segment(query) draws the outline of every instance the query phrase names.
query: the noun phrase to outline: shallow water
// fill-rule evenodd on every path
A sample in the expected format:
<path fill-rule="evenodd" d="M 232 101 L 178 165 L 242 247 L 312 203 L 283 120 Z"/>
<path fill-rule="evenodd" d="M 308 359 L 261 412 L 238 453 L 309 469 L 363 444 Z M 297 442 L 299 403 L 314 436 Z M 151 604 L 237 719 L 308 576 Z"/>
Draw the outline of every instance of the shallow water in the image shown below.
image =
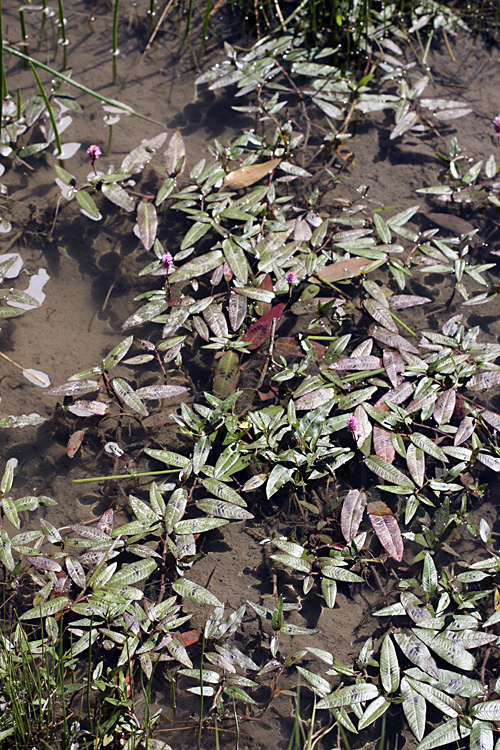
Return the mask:
<path fill-rule="evenodd" d="M 135 278 L 150 258 L 131 231 L 135 220 L 109 204 L 103 222 L 93 223 L 81 215 L 75 203 L 62 204 L 54 222 L 58 192 L 51 167 L 56 158 L 46 151 L 46 156 L 25 160 L 36 168 L 33 172 L 20 164 L 3 176 L 13 202 L 13 231 L 2 237 L 1 246 L 20 253 L 30 274 L 44 267 L 50 276 L 43 306 L 2 325 L 3 351 L 17 362 L 46 372 L 54 385 L 65 382 L 73 373 L 95 365 L 124 337 L 120 324 L 138 307 L 132 297 L 147 288 L 147 282 Z M 150 52 L 140 61 L 150 32 L 142 3 L 131 5 L 119 28 L 118 86 L 113 81 L 110 14 L 82 3 L 66 2 L 69 65 L 78 81 L 164 124 L 167 131 L 179 130 L 186 142 L 188 167 L 204 156 L 213 137 L 225 143 L 252 123 L 249 118 L 231 110 L 232 94 L 195 91 L 196 57 L 187 47 L 181 56 L 175 56 L 180 31 L 173 21 L 166 23 Z M 112 503 L 123 508 L 124 496 L 118 489 L 96 484 L 84 490 L 69 481 L 80 476 L 116 471 L 116 464 L 95 440 L 85 444 L 73 460 L 66 456 L 67 429 L 52 420 L 40 427 L 0 431 L 3 460 L 15 456 L 20 462 L 14 486 L 19 493 L 46 494 L 58 499 L 58 506 L 47 510 L 47 518 L 59 527 L 98 515 Z M 446 210 L 435 200 L 414 193 L 417 188 L 439 183 L 442 168 L 435 157 L 436 139 L 428 134 L 389 141 L 390 118 L 382 113 L 359 118 L 354 126 L 355 138 L 347 144 L 355 157 L 324 204 L 345 198 L 355 200 L 360 184 L 369 186 L 368 198 L 401 209 L 417 203 L 431 211 Z M 297 584 L 285 571 L 276 571 L 258 540 L 270 533 L 302 524 L 295 511 L 285 518 L 281 508 L 269 507 L 253 526 L 231 525 L 207 538 L 204 549 L 210 553 L 194 566 L 193 575 L 234 610 L 246 599 L 265 602 L 273 592 L 272 575 L 276 573 L 280 592 L 295 601 Z M 497 104 L 499 53 L 462 35 L 450 41 L 455 61 L 444 44 L 433 47 L 428 58 L 437 88 L 428 96 L 443 95 L 471 102 L 475 113 L 442 127 L 443 140 L 455 134 L 461 147 L 477 160 L 499 151 L 490 126 Z M 290 622 L 321 629 L 320 645 L 348 663 L 377 627 L 369 613 L 382 606 L 400 574 L 396 569 L 383 590 L 371 578 L 364 587 L 341 590 L 334 610 L 325 608 L 319 596 L 311 593 Z M 242 721 L 240 748 L 284 747 L 293 726 L 293 694 L 297 680 L 284 676 L 278 686 L 281 690 L 265 714 L 256 721 Z M 498 339 L 500 332 L 498 299 L 478 308 L 461 308 L 459 298 L 443 313 L 443 302 L 451 295 L 452 279 L 425 275 L 413 293 L 427 291 L 436 302 L 427 313 L 430 329 L 464 309 L 470 326 L 481 320 L 484 340 Z M 90 170 L 84 151 L 91 142 L 106 148 L 107 134 L 100 103 L 78 93 L 83 110 L 64 135 L 64 141 L 82 141 L 79 153 L 64 165 L 81 183 Z M 55 402 L 2 361 L 2 410 L 7 414 L 38 412 L 50 418 Z M 111 154 L 102 157 L 102 166 L 119 165 L 123 157 L 143 139 L 159 133 L 159 125 L 124 115 L 114 128 Z M 478 216 L 466 205 L 462 216 L 478 227 L 487 244 L 477 244 L 476 258 L 489 263 L 499 238 L 498 215 L 493 208 Z M 248 613 L 238 645 L 249 653 L 258 654 L 261 644 L 268 647 L 271 630 Z M 30 54 L 59 68 L 62 50 L 54 63 L 51 33 L 36 41 L 37 14 L 30 26 Z M 8 59 L 8 80 L 26 96 L 33 93 L 32 77 L 21 62 Z M 175 249 L 185 225 L 169 225 L 164 213 L 159 236 L 166 249 Z M 282 652 L 290 654 L 319 639 L 299 636 L 280 639 Z M 490 498 L 480 512 L 492 525 L 498 522 L 494 500 L 499 489 L 490 476 Z M 175 747 L 193 747 L 193 736 L 187 731 L 164 736 Z M 155 700 L 170 715 L 167 683 L 157 680 Z M 210 352 L 201 375 L 192 373 L 196 383 L 211 375 L 213 361 Z M 17 16 L 7 19 L 12 42 L 18 39 Z M 412 750 L 417 744 L 406 734 L 397 747 Z M 173 428 L 166 426 L 161 434 L 164 442 L 176 440 Z M 200 608 L 193 606 L 192 628 L 201 625 Z M 235 738 L 229 731 L 221 745 L 232 748 Z M 326 486 L 320 489 L 327 501 L 333 489 Z M 215 738 L 206 736 L 203 747 L 209 747 Z M 48 87 L 50 76 L 44 73 L 41 81 Z M 497 284 L 498 275 L 494 269 L 489 278 Z M 258 700 L 263 703 L 270 697 L 263 691 Z M 195 699 L 185 710 L 196 712 Z M 263 364 L 255 357 L 254 372 Z M 334 734 L 323 747 L 331 747 Z M 212 57 L 220 53 L 215 44 Z"/>

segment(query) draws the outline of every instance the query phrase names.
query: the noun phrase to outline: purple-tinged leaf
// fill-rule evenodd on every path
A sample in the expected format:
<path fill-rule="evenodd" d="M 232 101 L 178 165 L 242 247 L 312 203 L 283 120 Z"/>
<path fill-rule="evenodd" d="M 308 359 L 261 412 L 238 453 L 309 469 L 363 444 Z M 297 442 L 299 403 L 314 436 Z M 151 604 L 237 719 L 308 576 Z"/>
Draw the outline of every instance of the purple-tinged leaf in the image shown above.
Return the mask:
<path fill-rule="evenodd" d="M 469 380 L 466 385 L 468 389 L 478 392 L 486 391 L 496 386 L 500 383 L 500 370 L 496 371 L 486 371 L 478 373 Z"/>
<path fill-rule="evenodd" d="M 373 347 L 373 339 L 369 338 L 357 345 L 351 354 L 351 358 L 359 357 L 367 355 L 371 355 Z"/>
<path fill-rule="evenodd" d="M 345 540 L 348 543 L 356 536 L 362 519 L 367 502 L 367 494 L 354 488 L 348 492 L 342 504 L 341 519 L 341 529 Z"/>
<path fill-rule="evenodd" d="M 384 503 L 380 501 L 375 501 L 368 504 L 368 514 L 374 530 L 380 542 L 389 555 L 399 562 L 403 559 L 404 548 L 402 537 L 397 521 L 389 507 Z"/>
<path fill-rule="evenodd" d="M 214 379 L 214 394 L 221 398 L 227 398 L 235 389 L 239 374 L 239 358 L 236 352 L 232 351 L 228 351 L 223 354 L 218 363 Z"/>
<path fill-rule="evenodd" d="M 165 163 L 166 173 L 170 176 L 181 174 L 184 168 L 186 152 L 184 143 L 181 134 L 176 130 L 171 137 L 169 144 L 165 153 Z"/>
<path fill-rule="evenodd" d="M 388 402 L 398 405 L 402 403 L 413 394 L 415 386 L 412 383 L 404 382 L 395 388 L 389 391 L 380 398 L 376 405 L 379 409 L 381 404 Z"/>
<path fill-rule="evenodd" d="M 146 386 L 138 389 L 135 393 L 140 399 L 147 400 L 166 399 L 179 396 L 187 392 L 189 390 L 186 386 L 168 385 L 154 385 L 150 386 Z"/>
<path fill-rule="evenodd" d="M 99 382 L 90 380 L 82 380 L 80 381 L 68 382 L 62 385 L 51 388 L 45 391 L 45 395 L 56 396 L 79 396 L 89 392 L 99 390 Z"/>
<path fill-rule="evenodd" d="M 418 355 L 419 353 L 418 349 L 400 335 L 393 332 L 377 326 L 372 332 L 372 336 L 379 341 L 389 347 L 402 351 L 410 352 L 410 353 Z"/>
<path fill-rule="evenodd" d="M 99 401 L 78 400 L 68 407 L 68 411 L 76 415 L 76 416 L 85 417 L 96 415 L 101 416 L 105 415 L 109 411 L 109 407 L 106 403 Z"/>
<path fill-rule="evenodd" d="M 215 337 L 228 338 L 228 329 L 227 322 L 220 306 L 214 303 L 213 303 L 203 310 L 203 316 L 207 324 Z"/>
<path fill-rule="evenodd" d="M 456 391 L 453 389 L 442 392 L 436 402 L 433 413 L 433 416 L 437 424 L 441 425 L 445 425 L 449 424 L 451 418 L 455 408 L 456 400 Z"/>
<path fill-rule="evenodd" d="M 409 660 L 427 674 L 437 680 L 440 680 L 440 672 L 434 659 L 426 645 L 421 641 L 409 630 L 405 628 L 401 628 L 399 632 L 395 632 L 394 637 L 398 645 Z"/>
<path fill-rule="evenodd" d="M 254 308 L 257 315 L 262 316 L 266 315 L 270 311 L 271 307 L 271 303 L 258 300 L 254 303 Z M 266 273 L 258 288 L 273 294 L 273 284 L 271 275 L 268 273 Z"/>
<path fill-rule="evenodd" d="M 231 293 L 228 306 L 229 319 L 232 331 L 235 332 L 239 330 L 246 316 L 248 308 L 248 302 L 246 297 L 232 293 Z"/>
<path fill-rule="evenodd" d="M 373 299 L 366 299 L 363 303 L 363 308 L 380 324 L 393 333 L 398 334 L 398 329 L 397 325 L 386 308 L 380 303 Z"/>
<path fill-rule="evenodd" d="M 403 294 L 399 295 L 395 295 L 389 298 L 389 305 L 391 309 L 402 309 L 424 304 L 432 301 L 431 299 L 426 297 L 414 295 L 408 295 Z"/>
<path fill-rule="evenodd" d="M 61 565 L 57 561 L 47 557 L 39 555 L 41 556 L 26 556 L 25 558 L 28 562 L 39 570 L 57 572 L 61 572 L 62 570 Z"/>
<path fill-rule="evenodd" d="M 156 209 L 153 203 L 149 201 L 143 200 L 138 204 L 137 211 L 137 220 L 140 240 L 146 250 L 150 250 L 153 245 L 156 238 L 158 222 Z"/>
<path fill-rule="evenodd" d="M 394 388 L 400 385 L 402 380 L 400 374 L 405 372 L 405 364 L 401 354 L 397 351 L 388 350 L 384 349 L 383 354 L 383 365 Z"/>
<path fill-rule="evenodd" d="M 301 396 L 294 402 L 296 411 L 311 410 L 326 403 L 334 398 L 334 388 L 321 388 L 316 390 L 315 390 Z"/>
<path fill-rule="evenodd" d="M 193 316 L 192 321 L 193 326 L 197 334 L 205 341 L 209 341 L 210 337 L 210 332 L 204 320 L 199 316 Z"/>
<path fill-rule="evenodd" d="M 377 456 L 392 464 L 395 456 L 395 450 L 392 443 L 391 437 L 391 433 L 377 425 L 374 425 L 373 430 L 373 440 L 375 452 Z"/>
<path fill-rule="evenodd" d="M 97 525 L 97 529 L 102 532 L 109 536 L 113 530 L 114 520 L 114 512 L 112 508 L 111 508 L 104 512 L 99 521 Z"/>
<path fill-rule="evenodd" d="M 340 371 L 364 371 L 380 369 L 382 365 L 381 360 L 377 357 L 370 355 L 365 355 L 363 356 L 353 357 L 340 360 L 330 365 L 329 364 L 329 369 Z"/>

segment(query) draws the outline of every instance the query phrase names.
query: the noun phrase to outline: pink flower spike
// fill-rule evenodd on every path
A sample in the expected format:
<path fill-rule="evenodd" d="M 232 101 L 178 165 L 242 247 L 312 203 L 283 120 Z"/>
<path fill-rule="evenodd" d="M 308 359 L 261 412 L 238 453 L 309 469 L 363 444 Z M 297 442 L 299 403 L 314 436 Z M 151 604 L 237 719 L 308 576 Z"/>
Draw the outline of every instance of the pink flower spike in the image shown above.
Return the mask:
<path fill-rule="evenodd" d="M 494 127 L 496 137 L 500 137 L 500 115 L 498 115 L 492 120 Z"/>
<path fill-rule="evenodd" d="M 102 151 L 101 150 L 97 145 L 94 144 L 89 146 L 87 150 L 87 154 L 89 158 L 92 165 L 93 165 L 96 160 L 102 155 Z"/>
<path fill-rule="evenodd" d="M 357 417 L 347 417 L 347 428 L 348 432 L 355 436 L 356 439 L 361 437 L 360 426 Z"/>
<path fill-rule="evenodd" d="M 164 268 L 167 273 L 172 270 L 174 269 L 174 267 L 173 256 L 168 252 L 164 254 L 163 254 L 161 258 L 162 267 Z"/>
<path fill-rule="evenodd" d="M 285 280 L 290 284 L 294 284 L 298 282 L 296 275 L 292 272 L 288 272 L 285 276 Z"/>

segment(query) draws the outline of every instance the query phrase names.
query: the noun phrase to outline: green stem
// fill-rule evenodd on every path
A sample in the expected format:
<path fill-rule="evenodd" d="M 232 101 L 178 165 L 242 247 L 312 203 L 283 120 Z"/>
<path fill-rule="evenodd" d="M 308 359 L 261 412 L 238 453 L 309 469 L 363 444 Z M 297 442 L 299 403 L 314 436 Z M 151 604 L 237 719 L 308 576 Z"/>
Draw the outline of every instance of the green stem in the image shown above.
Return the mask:
<path fill-rule="evenodd" d="M 45 64 L 8 46 L 2 48 L 7 52 L 36 66 L 46 71 L 60 80 L 97 99 L 108 105 L 122 110 L 128 114 L 135 116 L 164 128 L 166 127 L 165 124 L 137 112 L 130 107 L 121 103 L 103 96 L 89 88 L 75 81 Z"/>
<path fill-rule="evenodd" d="M 58 151 L 59 154 L 62 155 L 62 148 L 60 139 L 55 118 L 49 101 L 39 77 L 33 64 L 29 62 L 32 71 L 38 86 L 48 112 L 55 138 Z"/>
<path fill-rule="evenodd" d="M 410 334 L 416 338 L 418 338 L 417 334 L 412 331 L 402 320 L 391 311 L 389 309 L 389 312 L 393 319 L 398 323 Z"/>
<path fill-rule="evenodd" d="M 88 478 L 82 479 L 78 479 L 72 480 L 72 483 L 86 483 L 98 481 L 105 481 L 112 480 L 136 478 L 150 476 L 154 476 L 168 474 L 173 474 L 178 473 L 178 469 L 172 469 L 174 470 L 154 471 L 150 472 L 132 473 L 121 475 L 105 476 Z"/>

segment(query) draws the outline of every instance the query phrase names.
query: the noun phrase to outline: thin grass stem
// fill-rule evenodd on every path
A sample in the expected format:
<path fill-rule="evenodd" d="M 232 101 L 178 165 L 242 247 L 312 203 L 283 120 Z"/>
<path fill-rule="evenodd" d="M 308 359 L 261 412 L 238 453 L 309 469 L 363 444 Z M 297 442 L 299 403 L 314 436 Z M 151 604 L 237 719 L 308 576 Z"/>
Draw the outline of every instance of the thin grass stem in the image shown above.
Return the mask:
<path fill-rule="evenodd" d="M 76 483 L 80 484 L 98 481 L 102 481 L 122 479 L 128 479 L 137 477 L 154 476 L 168 474 L 177 474 L 179 470 L 177 468 L 172 470 L 168 470 L 134 473 L 130 473 L 122 475 L 103 476 L 72 480 L 72 483 Z"/>
<path fill-rule="evenodd" d="M 42 97 L 44 101 L 51 123 L 55 138 L 57 149 L 59 154 L 62 155 L 62 147 L 58 130 L 56 122 L 53 111 L 48 98 L 38 75 L 34 66 L 30 61 L 30 66 L 40 91 Z"/>

